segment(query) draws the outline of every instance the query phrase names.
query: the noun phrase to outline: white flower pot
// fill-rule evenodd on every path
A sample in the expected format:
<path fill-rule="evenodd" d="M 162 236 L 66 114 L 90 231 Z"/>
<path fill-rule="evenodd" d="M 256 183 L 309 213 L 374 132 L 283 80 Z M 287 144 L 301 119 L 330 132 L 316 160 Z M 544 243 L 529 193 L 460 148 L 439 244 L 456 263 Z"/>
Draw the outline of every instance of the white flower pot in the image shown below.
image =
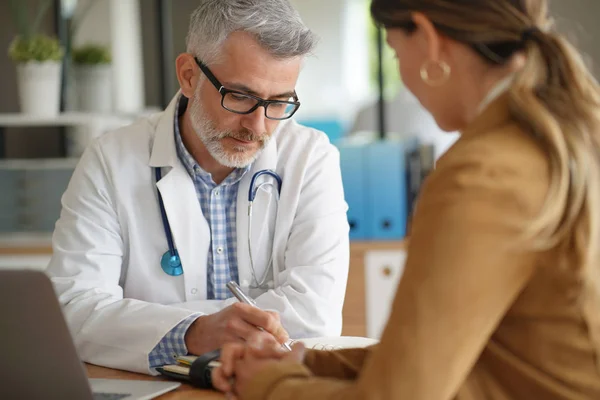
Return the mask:
<path fill-rule="evenodd" d="M 47 61 L 45 62 L 32 62 L 17 64 L 17 73 L 19 96 L 21 112 L 26 114 L 42 116 L 54 116 L 58 114 L 60 110 L 60 93 L 61 71 L 61 62 L 55 61 Z"/>
<path fill-rule="evenodd" d="M 112 111 L 112 66 L 109 64 L 102 65 L 80 66 L 74 66 L 76 88 L 79 110 L 86 112 L 108 113 Z"/>

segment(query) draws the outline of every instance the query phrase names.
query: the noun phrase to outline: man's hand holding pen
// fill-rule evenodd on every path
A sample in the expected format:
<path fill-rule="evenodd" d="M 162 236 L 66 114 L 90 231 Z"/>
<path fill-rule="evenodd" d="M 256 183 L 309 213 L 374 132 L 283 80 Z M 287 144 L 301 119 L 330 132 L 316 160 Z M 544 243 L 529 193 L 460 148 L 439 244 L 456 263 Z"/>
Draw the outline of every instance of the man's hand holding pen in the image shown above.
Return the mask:
<path fill-rule="evenodd" d="M 264 311 L 252 305 L 241 303 L 236 303 L 216 313 L 198 317 L 186 332 L 185 337 L 185 342 L 187 349 L 190 354 L 200 355 L 222 347 L 227 343 L 243 343 L 251 337 L 260 338 L 261 342 L 268 343 L 273 343 L 280 346 L 288 340 L 289 336 L 280 323 L 279 315 L 275 312 Z M 262 331 L 256 328 L 261 327 Z"/>

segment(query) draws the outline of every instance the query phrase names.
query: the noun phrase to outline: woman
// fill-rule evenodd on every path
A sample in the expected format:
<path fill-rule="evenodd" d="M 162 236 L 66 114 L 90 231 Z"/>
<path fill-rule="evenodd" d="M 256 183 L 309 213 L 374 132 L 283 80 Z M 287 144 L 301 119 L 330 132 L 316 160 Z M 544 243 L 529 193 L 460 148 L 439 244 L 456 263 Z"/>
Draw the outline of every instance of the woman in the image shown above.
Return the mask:
<path fill-rule="evenodd" d="M 398 56 L 403 81 L 446 131 L 461 131 L 461 138 L 441 159 L 424 185 L 413 222 L 405 272 L 397 291 L 389 321 L 379 344 L 371 348 L 328 352 L 308 351 L 298 348 L 286 354 L 267 344 L 257 349 L 231 344 L 223 350 L 223 367 L 214 372 L 215 384 L 223 391 L 234 393 L 242 399 L 406 399 L 410 400 L 483 399 L 600 399 L 600 267 L 598 249 L 600 242 L 600 135 L 600 99 L 598 87 L 574 49 L 559 35 L 549 30 L 546 0 L 372 0 L 372 15 L 387 30 L 388 42 Z"/>

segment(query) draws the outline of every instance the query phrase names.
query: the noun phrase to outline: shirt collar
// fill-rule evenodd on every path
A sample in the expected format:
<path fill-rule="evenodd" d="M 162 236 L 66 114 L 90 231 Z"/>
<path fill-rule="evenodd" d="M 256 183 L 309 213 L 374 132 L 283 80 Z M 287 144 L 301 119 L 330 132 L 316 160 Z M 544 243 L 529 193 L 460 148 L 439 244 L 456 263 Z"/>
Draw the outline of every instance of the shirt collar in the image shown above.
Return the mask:
<path fill-rule="evenodd" d="M 493 102 L 509 90 L 514 79 L 514 74 L 510 74 L 510 75 L 502 79 L 498 82 L 492 88 L 487 94 L 483 100 L 480 104 L 478 110 L 480 114 Z"/>
<path fill-rule="evenodd" d="M 186 148 L 181 137 L 179 120 L 187 108 L 189 99 L 183 95 L 180 95 L 175 108 L 174 125 L 174 133 L 176 145 L 176 149 L 178 157 L 184 166 L 188 173 L 193 178 L 198 177 L 206 184 L 210 186 L 215 186 L 212 175 L 199 166 L 199 165 Z M 237 168 L 233 170 L 221 184 L 222 185 L 227 186 L 232 185 L 240 181 L 246 173 L 252 167 L 249 165 L 244 168 Z"/>

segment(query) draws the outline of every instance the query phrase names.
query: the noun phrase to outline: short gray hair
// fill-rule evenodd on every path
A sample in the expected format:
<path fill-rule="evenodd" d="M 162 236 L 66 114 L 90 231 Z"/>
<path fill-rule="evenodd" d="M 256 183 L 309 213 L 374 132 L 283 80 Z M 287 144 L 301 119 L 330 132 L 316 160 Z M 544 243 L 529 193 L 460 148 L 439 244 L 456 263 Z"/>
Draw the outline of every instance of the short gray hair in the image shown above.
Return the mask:
<path fill-rule="evenodd" d="M 275 57 L 283 59 L 306 55 L 311 52 L 316 44 L 316 36 L 303 22 L 298 13 L 292 6 L 288 0 L 200 0 L 200 4 L 191 16 L 189 28 L 186 40 L 187 52 L 199 56 L 207 65 L 216 61 L 223 43 L 231 33 L 238 31 L 250 33 L 262 47 Z"/>

